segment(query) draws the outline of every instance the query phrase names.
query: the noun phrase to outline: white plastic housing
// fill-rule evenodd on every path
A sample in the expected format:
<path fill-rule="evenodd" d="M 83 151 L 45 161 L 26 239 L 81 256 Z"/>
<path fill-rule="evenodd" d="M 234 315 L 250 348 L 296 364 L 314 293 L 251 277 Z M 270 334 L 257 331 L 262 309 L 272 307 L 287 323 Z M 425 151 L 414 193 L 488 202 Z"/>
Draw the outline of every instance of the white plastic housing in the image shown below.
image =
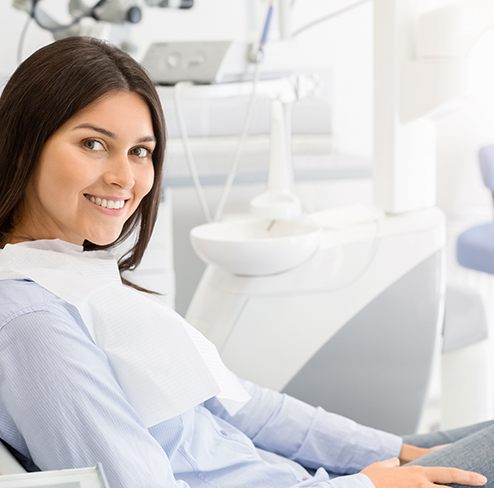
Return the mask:
<path fill-rule="evenodd" d="M 291 192 L 293 178 L 290 153 L 288 147 L 287 134 L 287 130 L 285 122 L 285 113 L 283 105 L 279 99 L 272 100 L 271 125 L 270 158 L 269 168 L 268 187 L 266 191 L 251 201 L 251 212 L 256 216 L 273 220 L 292 220 L 301 216 L 302 212 L 301 204 L 299 198 Z"/>
<path fill-rule="evenodd" d="M 436 196 L 436 140 L 434 124 L 430 116 L 462 95 L 464 91 L 464 58 L 472 44 L 488 27 L 494 25 L 494 3 L 490 0 L 464 0 L 438 9 L 420 12 L 418 0 L 375 0 L 375 99 L 374 176 L 376 205 L 387 213 L 394 214 L 435 206 Z"/>
<path fill-rule="evenodd" d="M 320 237 L 320 230 L 318 226 L 310 223 L 301 221 L 283 222 L 271 222 L 267 220 L 250 220 L 223 222 L 206 224 L 193 228 L 190 235 L 193 248 L 199 257 L 208 264 L 216 266 L 227 272 L 237 275 L 250 276 L 262 276 L 280 273 L 295 268 L 308 260 L 318 250 Z"/>

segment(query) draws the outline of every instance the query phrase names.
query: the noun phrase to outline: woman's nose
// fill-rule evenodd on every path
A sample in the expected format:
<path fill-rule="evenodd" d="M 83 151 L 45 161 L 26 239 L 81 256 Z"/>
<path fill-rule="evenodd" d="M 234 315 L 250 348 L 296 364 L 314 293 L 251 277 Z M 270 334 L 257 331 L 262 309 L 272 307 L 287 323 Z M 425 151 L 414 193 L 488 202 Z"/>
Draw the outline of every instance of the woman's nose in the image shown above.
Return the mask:
<path fill-rule="evenodd" d="M 134 175 L 132 171 L 131 164 L 127 155 L 119 155 L 121 156 L 116 156 L 108 160 L 108 165 L 105 172 L 104 177 L 106 183 L 112 185 L 125 189 L 129 189 L 133 187 L 135 183 Z"/>

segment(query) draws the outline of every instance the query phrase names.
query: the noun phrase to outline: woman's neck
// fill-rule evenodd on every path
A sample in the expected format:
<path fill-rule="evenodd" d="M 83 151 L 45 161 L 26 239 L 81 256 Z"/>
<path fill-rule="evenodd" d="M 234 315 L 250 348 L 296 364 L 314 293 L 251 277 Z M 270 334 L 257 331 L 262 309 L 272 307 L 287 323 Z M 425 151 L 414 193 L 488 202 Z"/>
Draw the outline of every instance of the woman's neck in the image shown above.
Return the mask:
<path fill-rule="evenodd" d="M 4 238 L 0 240 L 0 248 L 4 248 L 6 244 L 16 244 L 22 242 L 28 241 L 32 241 L 37 240 L 29 235 L 25 235 L 20 233 L 8 233 Z"/>

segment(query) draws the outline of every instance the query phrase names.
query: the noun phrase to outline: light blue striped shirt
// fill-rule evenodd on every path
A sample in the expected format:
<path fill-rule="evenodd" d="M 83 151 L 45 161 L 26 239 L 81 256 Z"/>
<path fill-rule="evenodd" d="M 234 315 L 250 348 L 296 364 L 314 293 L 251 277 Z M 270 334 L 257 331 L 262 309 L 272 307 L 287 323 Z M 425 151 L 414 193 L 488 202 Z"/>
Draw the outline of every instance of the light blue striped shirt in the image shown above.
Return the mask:
<path fill-rule="evenodd" d="M 373 483 L 359 471 L 369 463 L 399 455 L 402 440 L 398 437 L 360 425 L 348 419 L 308 405 L 291 397 L 245 382 L 252 398 L 235 416 L 229 416 L 215 398 L 180 416 L 146 429 L 120 388 L 105 354 L 93 341 L 75 308 L 28 280 L 0 280 L 0 437 L 43 470 L 91 466 L 102 463 L 111 488 L 170 488 L 174 487 L 229 488 L 294 488 L 311 487 L 344 488 L 373 488 Z"/>

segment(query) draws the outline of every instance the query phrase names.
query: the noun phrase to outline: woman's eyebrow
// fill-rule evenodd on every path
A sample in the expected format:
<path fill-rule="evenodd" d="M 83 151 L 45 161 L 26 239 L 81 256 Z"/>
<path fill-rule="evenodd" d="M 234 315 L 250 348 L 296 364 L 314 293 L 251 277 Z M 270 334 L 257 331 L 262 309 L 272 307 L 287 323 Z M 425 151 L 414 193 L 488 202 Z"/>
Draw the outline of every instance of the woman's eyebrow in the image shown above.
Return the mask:
<path fill-rule="evenodd" d="M 86 123 L 75 126 L 73 130 L 80 129 L 88 129 L 93 130 L 113 139 L 116 139 L 116 135 L 112 132 L 104 128 L 96 126 L 92 124 Z M 156 138 L 153 136 L 145 136 L 135 141 L 139 143 L 144 142 L 156 142 Z"/>

